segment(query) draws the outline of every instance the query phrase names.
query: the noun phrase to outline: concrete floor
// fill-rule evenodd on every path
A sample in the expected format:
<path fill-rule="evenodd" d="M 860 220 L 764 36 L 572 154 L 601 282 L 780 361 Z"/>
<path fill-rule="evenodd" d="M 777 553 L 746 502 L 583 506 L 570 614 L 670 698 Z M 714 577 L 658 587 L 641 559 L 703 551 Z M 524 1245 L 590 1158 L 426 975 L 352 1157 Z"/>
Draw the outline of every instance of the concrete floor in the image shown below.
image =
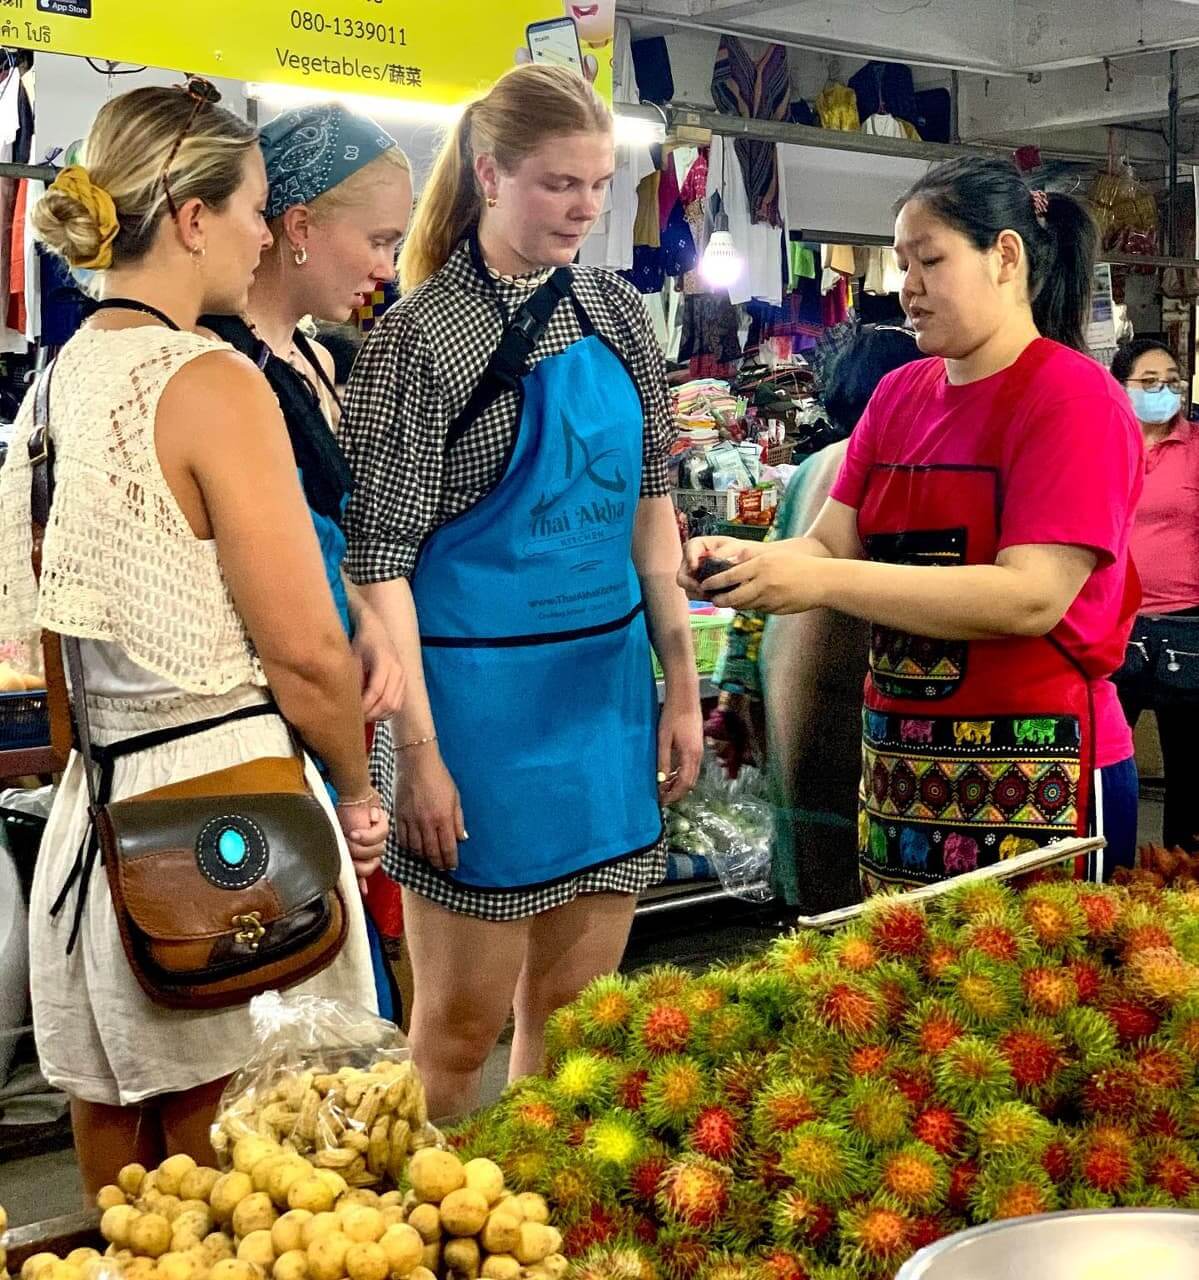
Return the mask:
<path fill-rule="evenodd" d="M 689 967 L 698 967 L 737 955 L 764 944 L 787 927 L 782 915 L 768 910 L 740 911 L 725 904 L 715 911 L 668 914 L 641 919 L 635 927 L 622 969 L 629 972 L 653 963 L 669 961 Z M 74 1153 L 69 1147 L 34 1156 L 0 1162 L 0 1204 L 6 1207 L 11 1225 L 19 1225 L 77 1211 L 82 1205 L 82 1193 Z M 500 1096 L 506 1079 L 508 1047 L 506 1038 L 491 1055 L 484 1074 L 483 1097 L 485 1104 Z M 1142 798 L 1139 838 L 1143 844 L 1160 838 L 1161 801 L 1152 794 Z"/>

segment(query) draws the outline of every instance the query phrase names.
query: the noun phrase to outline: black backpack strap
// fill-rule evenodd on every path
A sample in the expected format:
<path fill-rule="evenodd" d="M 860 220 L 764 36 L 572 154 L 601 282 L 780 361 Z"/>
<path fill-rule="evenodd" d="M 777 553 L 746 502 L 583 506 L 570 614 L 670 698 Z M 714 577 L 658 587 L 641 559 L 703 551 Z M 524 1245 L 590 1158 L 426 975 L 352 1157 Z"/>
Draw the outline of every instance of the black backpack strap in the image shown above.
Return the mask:
<path fill-rule="evenodd" d="M 311 366 L 315 374 L 327 390 L 340 411 L 344 411 L 344 405 L 333 383 L 328 376 L 324 366 L 309 339 L 301 331 L 296 330 L 293 335 L 294 344 Z"/>
<path fill-rule="evenodd" d="M 572 271 L 568 268 L 558 268 L 528 299 L 507 324 L 499 343 L 466 405 L 447 428 L 445 447 L 447 453 L 462 437 L 470 426 L 507 390 L 516 390 L 527 371 L 529 360 L 560 301 L 572 294 Z"/>

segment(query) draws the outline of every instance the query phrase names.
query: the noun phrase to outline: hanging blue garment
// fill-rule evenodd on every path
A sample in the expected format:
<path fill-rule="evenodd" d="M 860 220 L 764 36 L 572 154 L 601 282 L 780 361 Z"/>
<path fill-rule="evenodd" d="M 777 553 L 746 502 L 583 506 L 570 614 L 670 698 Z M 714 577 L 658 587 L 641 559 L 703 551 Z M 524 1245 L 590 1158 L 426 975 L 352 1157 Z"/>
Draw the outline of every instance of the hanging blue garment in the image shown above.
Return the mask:
<path fill-rule="evenodd" d="M 508 466 L 497 486 L 470 510 L 436 530 L 424 544 L 411 583 L 421 630 L 425 676 L 442 756 L 459 790 L 469 840 L 460 842 L 454 879 L 475 889 L 523 889 L 557 881 L 653 847 L 663 831 L 657 785 L 656 719 L 658 711 L 642 597 L 630 552 L 641 483 L 644 411 L 634 383 L 621 358 L 594 330 L 572 296 L 558 304 L 576 306 L 584 336 L 558 355 L 543 359 L 520 380 L 519 426 Z"/>

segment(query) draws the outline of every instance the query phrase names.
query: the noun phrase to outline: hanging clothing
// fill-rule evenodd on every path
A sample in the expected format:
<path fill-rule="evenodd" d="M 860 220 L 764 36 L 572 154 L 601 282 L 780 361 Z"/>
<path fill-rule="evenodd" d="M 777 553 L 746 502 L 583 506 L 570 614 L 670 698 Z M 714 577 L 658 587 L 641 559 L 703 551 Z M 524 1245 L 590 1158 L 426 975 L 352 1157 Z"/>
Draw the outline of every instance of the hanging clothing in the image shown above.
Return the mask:
<path fill-rule="evenodd" d="M 857 131 L 861 125 L 856 98 L 853 90 L 842 84 L 830 82 L 816 99 L 816 106 L 821 128 L 843 131 Z"/>
<path fill-rule="evenodd" d="M 1049 635 L 980 641 L 936 640 L 874 625 L 864 715 L 859 851 L 865 887 L 928 884 L 1093 828 L 1098 806 L 1094 774 L 1131 758 L 1133 745 L 1109 676 L 1120 664 L 1141 591 L 1128 553 L 1132 519 L 1142 486 L 1142 444 L 1125 395 L 1095 361 L 1039 338 L 1006 370 L 962 387 L 949 384 L 941 359 L 910 364 L 884 380 L 853 436 L 832 497 L 853 508 L 868 559 L 915 565 L 991 564 L 1001 549 L 1022 544 L 1076 545 L 1094 549 L 1098 564 L 1061 621 Z"/>
<path fill-rule="evenodd" d="M 848 87 L 855 93 L 859 117 L 865 121 L 877 114 L 889 114 L 905 121 L 915 121 L 919 112 L 911 69 L 901 64 L 872 61 L 865 64 L 848 82 Z"/>
<path fill-rule="evenodd" d="M 739 320 L 736 309 L 724 294 L 698 294 L 685 296 L 679 359 L 690 360 L 709 357 L 722 366 L 729 366 L 742 357 L 742 345 L 739 334 Z"/>
<path fill-rule="evenodd" d="M 706 199 L 708 175 L 708 150 L 704 148 L 699 150 L 694 161 L 688 169 L 680 190 L 680 200 L 688 227 L 691 233 L 697 257 L 697 266 L 685 274 L 683 282 L 684 295 L 703 294 L 707 287 L 699 274 L 698 265 L 707 242 L 706 218 Z"/>
<path fill-rule="evenodd" d="M 637 208 L 633 231 L 633 247 L 646 246 L 656 249 L 660 246 L 661 224 L 659 206 L 660 172 L 656 169 L 651 173 L 646 175 L 637 186 Z"/>
<path fill-rule="evenodd" d="M 865 292 L 877 295 L 898 294 L 902 289 L 904 276 L 895 251 L 888 247 L 876 247 L 868 250 L 868 257 L 863 288 Z"/>
<path fill-rule="evenodd" d="M 751 119 L 786 121 L 790 110 L 790 72 L 786 46 L 774 44 L 756 62 L 738 37 L 724 36 L 719 47 L 711 87 L 713 99 L 721 112 Z M 778 151 L 776 144 L 752 139 L 737 138 L 734 147 L 747 193 L 752 222 L 781 228 Z"/>
<path fill-rule="evenodd" d="M 886 137 L 916 141 L 920 141 L 920 135 L 914 125 L 893 115 L 881 112 L 872 115 L 863 122 L 860 129 L 862 133 L 872 136 Z"/>
<path fill-rule="evenodd" d="M 650 102 L 663 106 L 671 102 L 674 97 L 675 88 L 667 42 L 661 35 L 631 41 L 631 55 L 634 67 L 636 84 L 641 101 Z"/>
<path fill-rule="evenodd" d="M 735 160 L 728 139 L 714 134 L 709 150 L 706 194 L 710 205 L 712 195 L 719 191 L 735 245 L 745 259 L 746 268 L 729 289 L 729 300 L 737 306 L 757 297 L 779 306 L 783 300 L 784 246 L 787 241 L 786 225 L 781 231 L 773 226 L 752 221 L 748 199 L 740 165 Z M 785 210 L 785 184 L 783 167 L 778 168 L 780 209 Z"/>

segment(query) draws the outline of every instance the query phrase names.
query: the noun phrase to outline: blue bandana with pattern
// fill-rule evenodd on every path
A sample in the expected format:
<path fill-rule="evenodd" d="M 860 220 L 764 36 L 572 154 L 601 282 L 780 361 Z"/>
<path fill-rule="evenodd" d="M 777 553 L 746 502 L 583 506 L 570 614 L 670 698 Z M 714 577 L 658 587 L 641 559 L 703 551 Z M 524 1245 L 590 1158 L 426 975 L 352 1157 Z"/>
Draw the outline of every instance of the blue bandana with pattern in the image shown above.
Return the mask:
<path fill-rule="evenodd" d="M 379 124 L 336 103 L 321 103 L 288 111 L 267 124 L 261 131 L 261 144 L 270 188 L 266 213 L 268 219 L 277 217 L 290 208 L 309 203 L 335 187 L 383 153 L 397 146 L 397 142 Z"/>

